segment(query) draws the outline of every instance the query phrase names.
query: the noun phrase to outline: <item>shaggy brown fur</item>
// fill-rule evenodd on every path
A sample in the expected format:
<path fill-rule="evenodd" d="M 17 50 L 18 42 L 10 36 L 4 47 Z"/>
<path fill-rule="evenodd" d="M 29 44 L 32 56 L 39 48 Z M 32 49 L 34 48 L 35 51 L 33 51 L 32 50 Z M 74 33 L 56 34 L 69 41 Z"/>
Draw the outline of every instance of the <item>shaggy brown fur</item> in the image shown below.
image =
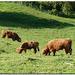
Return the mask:
<path fill-rule="evenodd" d="M 62 49 L 65 49 L 66 54 L 66 56 L 69 52 L 71 56 L 72 52 L 72 48 L 71 50 L 72 40 L 69 38 L 65 39 L 60 39 L 52 40 L 49 42 L 48 43 L 44 49 L 43 48 L 42 55 L 47 55 L 49 52 L 49 56 L 51 52 L 53 52 L 53 56 L 55 56 L 56 51 L 58 51 Z"/>
<path fill-rule="evenodd" d="M 11 38 L 13 41 L 18 40 L 16 41 L 21 42 L 21 38 L 17 35 L 17 33 L 9 31 L 10 30 L 2 30 L 2 34 L 1 38 L 6 38 L 4 37 Z"/>
<path fill-rule="evenodd" d="M 30 41 L 26 42 L 23 42 L 19 48 L 17 48 L 17 53 L 22 53 L 23 49 L 26 54 L 26 49 L 32 49 L 33 47 L 35 55 L 37 51 L 36 49 L 37 47 L 39 52 L 39 48 L 38 45 L 39 47 L 39 42 L 35 41 Z"/>

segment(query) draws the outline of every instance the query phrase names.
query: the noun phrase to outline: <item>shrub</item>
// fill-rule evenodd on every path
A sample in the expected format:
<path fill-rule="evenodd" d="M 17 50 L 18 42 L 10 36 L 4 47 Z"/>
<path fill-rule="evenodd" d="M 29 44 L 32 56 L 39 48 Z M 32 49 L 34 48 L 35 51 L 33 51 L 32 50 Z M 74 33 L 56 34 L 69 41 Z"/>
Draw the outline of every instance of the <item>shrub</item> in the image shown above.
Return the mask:
<path fill-rule="evenodd" d="M 57 15 L 58 13 L 57 9 L 52 9 L 51 12 L 51 14 Z"/>

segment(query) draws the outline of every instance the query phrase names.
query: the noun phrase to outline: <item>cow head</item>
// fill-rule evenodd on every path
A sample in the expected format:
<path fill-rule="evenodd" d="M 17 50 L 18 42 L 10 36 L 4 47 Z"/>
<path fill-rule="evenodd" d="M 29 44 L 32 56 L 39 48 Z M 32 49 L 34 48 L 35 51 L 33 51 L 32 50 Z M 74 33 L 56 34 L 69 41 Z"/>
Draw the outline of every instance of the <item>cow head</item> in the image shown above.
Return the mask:
<path fill-rule="evenodd" d="M 43 50 L 41 54 L 43 55 L 47 55 L 47 51 L 45 50 Z"/>
<path fill-rule="evenodd" d="M 21 42 L 21 38 L 17 38 L 17 41 L 20 42 Z"/>
<path fill-rule="evenodd" d="M 17 48 L 17 53 L 21 54 L 23 50 L 23 48 Z"/>

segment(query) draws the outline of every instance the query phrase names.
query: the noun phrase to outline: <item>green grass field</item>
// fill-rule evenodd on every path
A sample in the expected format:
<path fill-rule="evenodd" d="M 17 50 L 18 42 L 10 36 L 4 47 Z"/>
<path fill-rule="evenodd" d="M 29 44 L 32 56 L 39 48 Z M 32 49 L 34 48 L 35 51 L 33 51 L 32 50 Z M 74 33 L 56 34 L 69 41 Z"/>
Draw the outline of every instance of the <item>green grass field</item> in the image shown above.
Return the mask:
<path fill-rule="evenodd" d="M 6 39 L 8 38 L 2 39 L 0 39 L 0 73 L 10 73 L 29 74 L 37 74 L 41 73 L 48 74 L 67 73 L 75 73 L 75 40 L 75 19 L 59 17 L 52 15 L 50 15 L 44 12 L 42 12 L 32 8 L 20 5 L 21 4 L 16 4 L 8 2 L 0 2 L 0 36 L 2 30 L 10 30 L 15 32 L 21 37 L 22 41 L 23 42 L 12 41 L 12 39 Z M 71 38 L 72 40 L 72 49 L 73 49 L 71 57 L 69 54 L 66 57 L 65 55 L 65 51 L 64 49 L 57 52 L 56 53 L 56 57 L 55 55 L 54 57 L 52 52 L 50 56 L 49 55 L 45 56 L 40 56 L 40 54 L 48 42 L 49 41 L 55 39 L 60 39 L 63 38 Z M 32 41 L 30 40 L 34 41 L 38 41 L 39 43 L 39 45 L 40 51 L 35 54 L 34 53 L 33 49 L 29 50 L 28 49 L 26 54 L 23 52 L 22 54 L 18 54 L 17 52 L 17 48 L 22 44 L 20 43 L 27 41 Z"/>

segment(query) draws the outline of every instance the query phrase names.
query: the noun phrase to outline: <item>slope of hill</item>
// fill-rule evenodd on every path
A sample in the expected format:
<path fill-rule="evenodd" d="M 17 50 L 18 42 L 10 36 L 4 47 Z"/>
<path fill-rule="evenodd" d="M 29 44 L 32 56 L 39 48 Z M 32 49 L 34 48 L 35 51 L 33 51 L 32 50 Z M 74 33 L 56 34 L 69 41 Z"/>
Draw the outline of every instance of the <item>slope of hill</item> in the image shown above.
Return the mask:
<path fill-rule="evenodd" d="M 22 42 L 12 41 L 11 39 L 6 39 L 8 38 L 2 39 L 0 39 L 0 69 L 0 73 L 33 73 L 75 73 L 75 69 L 74 71 L 75 65 L 75 58 L 74 60 L 75 54 L 75 50 L 74 52 L 75 46 L 75 28 L 75 19 L 74 19 L 59 17 L 45 13 L 29 7 L 23 6 L 19 4 L 15 4 L 11 2 L 0 2 L 0 32 L 3 30 L 10 30 L 16 32 L 21 37 L 22 41 Z M 45 56 L 40 56 L 40 54 L 48 42 L 49 41 L 55 39 L 60 39 L 62 38 L 71 38 L 72 40 L 72 47 L 73 51 L 71 56 L 68 54 L 69 55 L 65 56 L 65 51 L 64 49 L 57 52 L 55 57 L 54 57 L 52 52 L 50 56 L 49 55 Z M 37 41 L 41 44 L 39 44 L 40 51 L 35 54 L 34 55 L 33 49 L 29 50 L 28 49 L 26 54 L 24 54 L 24 51 L 22 54 L 18 54 L 16 50 L 21 44 L 21 43 L 25 41 L 32 41 L 30 40 Z M 0 34 L 1 36 L 1 33 Z"/>

